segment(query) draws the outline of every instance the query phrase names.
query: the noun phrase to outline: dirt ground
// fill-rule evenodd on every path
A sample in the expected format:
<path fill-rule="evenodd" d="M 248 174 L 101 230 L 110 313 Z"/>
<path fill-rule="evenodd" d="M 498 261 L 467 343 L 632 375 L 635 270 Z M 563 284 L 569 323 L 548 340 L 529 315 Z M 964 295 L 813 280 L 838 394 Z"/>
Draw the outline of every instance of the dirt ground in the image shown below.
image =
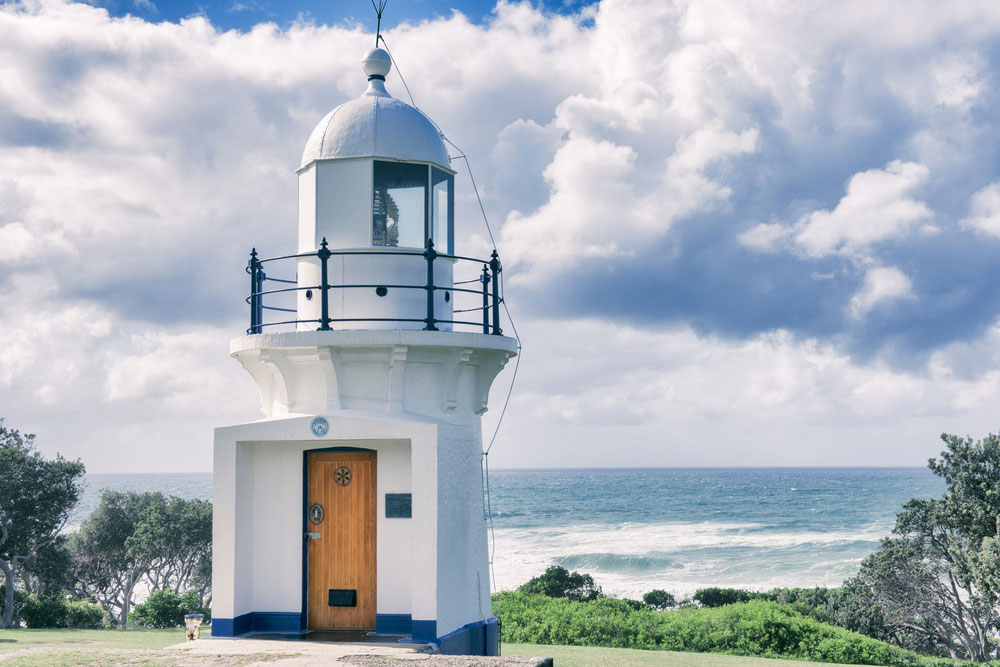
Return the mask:
<path fill-rule="evenodd" d="M 280 666 L 313 667 L 338 662 L 349 665 L 384 667 L 537 667 L 552 663 L 540 658 L 510 657 L 491 658 L 468 656 L 445 656 L 429 653 L 424 645 L 330 643 L 311 641 L 246 640 L 201 640 L 179 644 L 163 649 L 142 649 L 58 648 L 36 647 L 23 649 L 0 655 L 0 663 L 7 667 L 42 667 L 71 665 L 81 667 L 102 666 L 111 664 L 129 667 L 227 667 Z"/>

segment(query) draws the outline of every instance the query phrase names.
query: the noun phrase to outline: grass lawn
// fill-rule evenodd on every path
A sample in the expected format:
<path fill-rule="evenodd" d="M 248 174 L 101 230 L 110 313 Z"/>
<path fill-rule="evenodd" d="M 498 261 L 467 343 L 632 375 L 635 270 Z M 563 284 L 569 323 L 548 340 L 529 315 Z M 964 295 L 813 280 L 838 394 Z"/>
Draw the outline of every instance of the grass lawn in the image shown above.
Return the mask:
<path fill-rule="evenodd" d="M 41 629 L 0 629 L 0 655 L 22 649 L 35 647 L 58 648 L 106 648 L 129 649 L 158 649 L 185 641 L 186 637 L 184 628 L 160 630 L 85 630 Z"/>
<path fill-rule="evenodd" d="M 628 667 L 632 666 L 669 667 L 780 667 L 794 665 L 815 665 L 820 664 L 830 665 L 834 663 L 812 663 L 796 661 L 748 657 L 706 653 L 689 653 L 651 650 L 616 649 L 611 648 L 520 644 L 503 643 L 502 654 L 513 656 L 537 656 L 552 657 L 557 667 Z"/>

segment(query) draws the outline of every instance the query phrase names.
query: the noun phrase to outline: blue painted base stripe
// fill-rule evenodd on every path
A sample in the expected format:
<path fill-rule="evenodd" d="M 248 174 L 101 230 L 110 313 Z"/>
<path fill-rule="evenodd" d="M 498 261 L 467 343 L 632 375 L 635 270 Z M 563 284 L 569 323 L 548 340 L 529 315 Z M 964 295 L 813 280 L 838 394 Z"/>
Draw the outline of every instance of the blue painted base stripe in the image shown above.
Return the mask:
<path fill-rule="evenodd" d="M 282 632 L 297 633 L 303 631 L 302 614 L 298 612 L 253 612 L 238 616 L 232 619 L 222 618 L 214 619 L 211 628 L 212 637 L 233 637 L 242 635 L 252 632 Z"/>
<path fill-rule="evenodd" d="M 252 625 L 253 631 L 258 632 L 300 633 L 303 629 L 302 622 L 302 616 L 300 612 L 254 612 Z"/>
<path fill-rule="evenodd" d="M 223 618 L 213 619 L 212 628 L 212 636 L 219 637 L 232 637 L 241 635 L 251 631 L 253 624 L 253 615 L 249 613 L 230 619 Z"/>
<path fill-rule="evenodd" d="M 498 655 L 499 641 L 499 620 L 494 616 L 490 616 L 486 620 L 467 624 L 460 628 L 437 639 L 440 653 L 450 655 Z"/>
<path fill-rule="evenodd" d="M 415 620 L 412 621 L 412 639 L 417 641 L 434 642 L 438 641 L 437 634 L 437 625 L 436 620 Z"/>
<path fill-rule="evenodd" d="M 383 634 L 411 635 L 412 631 L 412 622 L 411 615 L 407 614 L 376 614 L 376 633 Z"/>
<path fill-rule="evenodd" d="M 211 627 L 211 635 L 214 637 L 233 637 L 233 619 L 225 618 L 214 618 Z"/>

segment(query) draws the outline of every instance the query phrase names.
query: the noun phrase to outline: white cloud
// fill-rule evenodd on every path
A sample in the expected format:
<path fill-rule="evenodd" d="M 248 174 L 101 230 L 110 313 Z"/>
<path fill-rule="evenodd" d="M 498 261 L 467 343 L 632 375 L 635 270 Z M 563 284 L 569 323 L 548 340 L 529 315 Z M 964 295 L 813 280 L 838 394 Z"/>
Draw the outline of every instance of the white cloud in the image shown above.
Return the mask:
<path fill-rule="evenodd" d="M 789 236 L 791 231 L 788 226 L 778 223 L 761 223 L 738 235 L 737 240 L 746 247 L 763 252 L 770 252 L 777 251 L 781 242 Z"/>
<path fill-rule="evenodd" d="M 927 180 L 930 171 L 923 165 L 895 160 L 886 165 L 885 169 L 871 169 L 854 175 L 848 183 L 846 193 L 834 210 L 817 210 L 797 222 L 793 237 L 797 246 L 810 256 L 819 257 L 838 252 L 853 254 L 864 250 L 873 244 L 906 234 L 914 224 L 931 217 L 932 213 L 926 205 L 912 197 L 913 191 Z"/>
<path fill-rule="evenodd" d="M 906 298 L 913 298 L 912 287 L 912 282 L 902 271 L 895 267 L 879 267 L 870 269 L 866 273 L 863 286 L 852 298 L 850 304 L 850 313 L 853 318 L 858 319 L 866 315 L 876 306 L 884 302 Z"/>
<path fill-rule="evenodd" d="M 1000 183 L 992 183 L 973 194 L 969 210 L 969 215 L 963 220 L 964 224 L 980 233 L 992 236 L 1000 237 Z"/>
<path fill-rule="evenodd" d="M 774 251 L 784 248 L 815 259 L 836 253 L 853 257 L 867 255 L 871 246 L 903 236 L 911 231 L 917 223 L 932 217 L 932 212 L 926 204 L 913 198 L 912 192 L 926 181 L 930 171 L 923 165 L 894 160 L 883 169 L 871 169 L 856 174 L 850 178 L 844 195 L 834 209 L 815 210 L 803 216 L 793 225 L 783 225 L 779 223 L 761 223 L 736 237 L 744 246 L 760 251 Z M 933 226 L 924 225 L 919 230 L 925 233 L 933 231 Z"/>

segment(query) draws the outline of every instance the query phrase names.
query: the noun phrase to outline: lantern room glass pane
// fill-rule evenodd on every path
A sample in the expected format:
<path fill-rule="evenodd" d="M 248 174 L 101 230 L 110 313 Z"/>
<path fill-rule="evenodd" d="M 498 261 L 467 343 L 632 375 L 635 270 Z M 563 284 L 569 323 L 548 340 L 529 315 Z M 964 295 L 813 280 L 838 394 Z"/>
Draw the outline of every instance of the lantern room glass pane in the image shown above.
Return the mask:
<path fill-rule="evenodd" d="M 377 246 L 424 248 L 424 242 L 427 201 L 428 167 L 424 165 L 375 161 L 373 185 L 373 223 L 372 244 Z"/>
<path fill-rule="evenodd" d="M 454 250 L 453 246 L 454 210 L 454 197 L 453 176 L 439 169 L 432 167 L 431 172 L 432 187 L 431 192 L 431 237 L 438 251 L 452 254 Z"/>

